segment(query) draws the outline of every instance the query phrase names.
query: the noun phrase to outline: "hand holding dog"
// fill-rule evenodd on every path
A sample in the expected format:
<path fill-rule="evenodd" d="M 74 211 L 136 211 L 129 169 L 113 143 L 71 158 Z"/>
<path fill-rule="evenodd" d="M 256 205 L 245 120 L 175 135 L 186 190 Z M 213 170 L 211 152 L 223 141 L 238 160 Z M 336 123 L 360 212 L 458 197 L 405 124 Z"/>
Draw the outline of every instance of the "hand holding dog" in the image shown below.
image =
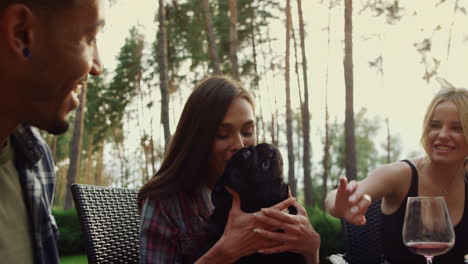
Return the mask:
<path fill-rule="evenodd" d="M 264 254 L 273 254 L 288 251 L 301 254 L 305 257 L 308 263 L 318 263 L 318 250 L 320 246 L 320 236 L 315 230 L 309 220 L 306 210 L 295 200 L 292 205 L 297 209 L 297 214 L 293 215 L 276 208 L 270 208 L 262 209 L 260 213 L 256 213 L 256 218 L 260 221 L 267 225 L 275 227 L 275 230 L 281 229 L 284 232 L 276 232 L 260 228 L 255 229 L 255 232 L 267 239 L 278 242 L 278 244 L 271 247 L 265 247 L 258 251 Z M 292 198 L 290 194 L 288 199 Z"/>
<path fill-rule="evenodd" d="M 228 188 L 227 189 L 232 197 L 232 207 L 229 213 L 228 220 L 226 224 L 224 233 L 217 243 L 216 247 L 219 247 L 226 257 L 226 260 L 234 261 L 244 256 L 250 255 L 263 248 L 273 248 L 280 246 L 281 242 L 270 239 L 254 231 L 254 229 L 261 228 L 265 230 L 273 230 L 277 228 L 261 221 L 254 215 L 259 213 L 246 213 L 241 210 L 240 205 L 240 198 L 238 193 Z M 270 210 L 281 211 L 294 204 L 295 199 L 291 197 L 269 208 Z"/>

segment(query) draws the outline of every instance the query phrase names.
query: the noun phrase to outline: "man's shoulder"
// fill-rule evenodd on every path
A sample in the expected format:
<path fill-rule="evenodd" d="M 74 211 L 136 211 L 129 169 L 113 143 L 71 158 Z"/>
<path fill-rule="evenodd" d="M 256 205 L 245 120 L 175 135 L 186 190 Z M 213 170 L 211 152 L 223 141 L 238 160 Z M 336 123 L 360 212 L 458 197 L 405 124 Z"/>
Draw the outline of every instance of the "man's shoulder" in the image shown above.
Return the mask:
<path fill-rule="evenodd" d="M 30 126 L 24 125 L 19 125 L 15 130 L 11 136 L 12 141 L 12 145 L 21 160 L 23 160 L 31 165 L 35 164 L 41 160 L 47 163 L 53 163 L 49 147 L 36 128 Z"/>
<path fill-rule="evenodd" d="M 36 144 L 42 146 L 48 146 L 37 128 L 27 125 L 19 125 L 14 131 L 12 135 L 17 141 L 17 143 L 24 144 Z"/>

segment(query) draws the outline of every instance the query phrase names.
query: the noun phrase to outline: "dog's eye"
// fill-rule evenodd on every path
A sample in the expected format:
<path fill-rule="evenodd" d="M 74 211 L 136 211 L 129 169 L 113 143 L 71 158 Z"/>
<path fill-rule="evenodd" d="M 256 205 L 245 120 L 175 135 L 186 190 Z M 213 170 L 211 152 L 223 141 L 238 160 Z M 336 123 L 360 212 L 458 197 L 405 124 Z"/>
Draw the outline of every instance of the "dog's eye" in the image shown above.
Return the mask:
<path fill-rule="evenodd" d="M 261 165 L 263 170 L 268 170 L 270 166 L 270 160 L 268 159 L 264 161 L 263 161 Z"/>
<path fill-rule="evenodd" d="M 245 151 L 242 155 L 244 159 L 248 159 L 251 154 L 251 152 L 249 151 Z"/>

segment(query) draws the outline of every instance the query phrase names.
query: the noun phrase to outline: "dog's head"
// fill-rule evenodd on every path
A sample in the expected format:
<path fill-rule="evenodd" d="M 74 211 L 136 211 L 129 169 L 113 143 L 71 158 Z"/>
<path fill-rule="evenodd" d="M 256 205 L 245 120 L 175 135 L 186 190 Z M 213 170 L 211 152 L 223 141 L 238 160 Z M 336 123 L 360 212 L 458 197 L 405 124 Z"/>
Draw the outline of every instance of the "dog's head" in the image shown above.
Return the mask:
<path fill-rule="evenodd" d="M 222 185 L 228 186 L 240 194 L 243 210 L 257 210 L 263 207 L 272 205 L 286 198 L 287 194 L 287 186 L 283 182 L 283 163 L 281 154 L 277 148 L 270 144 L 263 143 L 256 146 L 247 147 L 240 150 L 229 160 L 221 180 Z"/>
<path fill-rule="evenodd" d="M 256 146 L 247 147 L 240 150 L 228 161 L 226 168 L 222 177 L 224 184 L 239 192 L 252 185 L 260 185 L 264 183 L 275 181 L 281 182 L 283 179 L 283 163 L 281 154 L 277 148 L 269 144 L 263 143 Z"/>

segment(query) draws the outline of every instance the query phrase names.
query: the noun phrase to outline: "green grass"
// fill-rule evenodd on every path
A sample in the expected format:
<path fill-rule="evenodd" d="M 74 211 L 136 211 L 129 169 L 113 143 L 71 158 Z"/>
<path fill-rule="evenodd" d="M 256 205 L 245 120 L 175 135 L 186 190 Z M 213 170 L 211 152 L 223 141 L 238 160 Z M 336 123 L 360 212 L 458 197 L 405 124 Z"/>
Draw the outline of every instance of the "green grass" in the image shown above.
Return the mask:
<path fill-rule="evenodd" d="M 60 258 L 60 263 L 63 264 L 86 264 L 88 263 L 86 255 L 78 255 L 74 256 L 64 256 Z"/>

